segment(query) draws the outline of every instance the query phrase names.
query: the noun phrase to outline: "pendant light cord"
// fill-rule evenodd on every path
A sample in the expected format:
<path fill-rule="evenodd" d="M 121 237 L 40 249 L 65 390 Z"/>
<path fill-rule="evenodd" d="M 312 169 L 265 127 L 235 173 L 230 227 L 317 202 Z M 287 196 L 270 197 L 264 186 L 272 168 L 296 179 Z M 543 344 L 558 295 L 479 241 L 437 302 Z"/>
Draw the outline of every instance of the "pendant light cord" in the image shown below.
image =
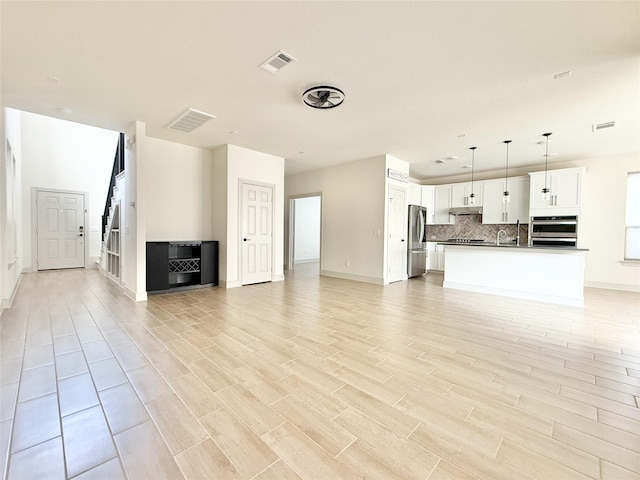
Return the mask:
<path fill-rule="evenodd" d="M 470 147 L 470 148 L 472 151 L 472 170 L 471 189 L 471 194 L 475 193 L 474 192 L 473 186 L 474 182 L 474 171 L 475 153 L 475 149 L 478 147 Z"/>
<path fill-rule="evenodd" d="M 548 151 L 549 135 L 551 134 L 545 134 L 546 138 L 545 158 L 545 191 L 547 188 L 548 166 Z"/>
<path fill-rule="evenodd" d="M 506 156 L 505 177 L 505 194 L 508 194 L 508 169 L 509 149 L 509 145 L 511 142 L 511 140 L 506 140 L 502 142 L 505 143 L 507 148 L 506 149 Z"/>

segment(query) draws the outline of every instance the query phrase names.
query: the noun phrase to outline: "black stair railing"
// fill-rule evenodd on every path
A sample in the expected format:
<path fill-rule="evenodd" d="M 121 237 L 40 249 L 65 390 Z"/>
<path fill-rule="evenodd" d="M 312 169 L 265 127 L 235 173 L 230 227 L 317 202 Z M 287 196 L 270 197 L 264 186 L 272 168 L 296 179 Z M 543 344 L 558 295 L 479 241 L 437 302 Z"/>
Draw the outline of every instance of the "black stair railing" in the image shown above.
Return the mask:
<path fill-rule="evenodd" d="M 109 214 L 109 212 L 112 202 L 113 189 L 116 183 L 116 176 L 124 170 L 125 164 L 125 157 L 124 153 L 125 149 L 124 144 L 124 134 L 120 133 L 116 149 L 114 161 L 104 209 L 102 217 L 102 236 L 103 240 L 106 232 L 106 224 Z"/>

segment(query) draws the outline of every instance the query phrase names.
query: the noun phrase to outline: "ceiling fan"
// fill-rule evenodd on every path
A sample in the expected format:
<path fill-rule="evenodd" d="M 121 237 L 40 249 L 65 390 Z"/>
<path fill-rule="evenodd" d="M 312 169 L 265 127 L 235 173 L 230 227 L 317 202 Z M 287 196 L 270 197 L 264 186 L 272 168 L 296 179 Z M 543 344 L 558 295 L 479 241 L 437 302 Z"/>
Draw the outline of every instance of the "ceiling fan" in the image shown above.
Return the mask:
<path fill-rule="evenodd" d="M 343 103 L 345 96 L 343 91 L 336 87 L 330 86 L 315 86 L 306 90 L 302 95 L 304 103 L 312 108 L 323 109 L 335 108 Z"/>

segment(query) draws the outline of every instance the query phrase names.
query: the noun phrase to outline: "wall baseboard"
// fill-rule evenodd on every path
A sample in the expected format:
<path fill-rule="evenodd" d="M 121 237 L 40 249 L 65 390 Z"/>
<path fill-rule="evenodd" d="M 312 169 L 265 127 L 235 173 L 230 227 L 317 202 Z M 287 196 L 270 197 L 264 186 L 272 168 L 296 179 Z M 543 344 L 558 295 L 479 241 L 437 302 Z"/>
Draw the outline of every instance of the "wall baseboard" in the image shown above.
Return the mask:
<path fill-rule="evenodd" d="M 137 302 L 146 301 L 148 300 L 147 292 L 135 292 L 127 287 L 121 287 L 126 295 L 133 300 Z"/>
<path fill-rule="evenodd" d="M 325 270 L 321 270 L 321 275 L 331 277 L 338 278 L 355 281 L 380 285 L 384 285 L 384 279 L 375 277 L 365 276 Z"/>
<path fill-rule="evenodd" d="M 294 265 L 300 264 L 311 263 L 318 263 L 320 260 L 320 258 L 314 258 L 312 259 L 302 259 L 294 260 Z"/>
<path fill-rule="evenodd" d="M 584 285 L 587 287 L 603 289 L 614 290 L 627 291 L 640 293 L 640 285 L 619 284 L 617 283 L 601 282 L 585 281 Z"/>
<path fill-rule="evenodd" d="M 14 300 L 22 280 L 23 274 L 21 273 L 18 278 L 10 296 L 7 298 L 0 299 L 0 316 L 4 310 L 10 308 Z"/>

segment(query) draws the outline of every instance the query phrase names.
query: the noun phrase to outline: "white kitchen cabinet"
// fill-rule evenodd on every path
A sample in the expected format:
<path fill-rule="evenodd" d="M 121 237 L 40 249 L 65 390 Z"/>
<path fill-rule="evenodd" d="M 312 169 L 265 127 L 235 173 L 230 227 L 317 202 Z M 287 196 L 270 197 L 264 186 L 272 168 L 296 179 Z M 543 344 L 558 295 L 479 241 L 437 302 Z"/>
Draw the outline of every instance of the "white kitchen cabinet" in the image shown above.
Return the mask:
<path fill-rule="evenodd" d="M 529 223 L 529 177 L 513 177 L 508 179 L 507 187 L 505 185 L 505 179 L 501 179 L 487 180 L 483 182 L 484 192 L 482 222 L 484 224 L 515 224 L 519 219 L 521 223 Z M 510 202 L 503 203 L 503 193 L 508 188 L 510 195 Z"/>
<path fill-rule="evenodd" d="M 584 173 L 584 168 L 570 168 L 568 169 L 551 170 L 546 173 L 547 177 L 546 184 L 549 191 L 549 199 L 543 199 L 541 192 L 545 185 L 545 172 L 540 172 L 530 173 L 530 216 L 558 215 L 575 215 L 579 214 L 582 185 L 582 177 Z"/>
<path fill-rule="evenodd" d="M 435 192 L 435 187 L 428 185 L 422 185 L 421 188 L 421 205 L 427 208 L 427 224 L 434 224 L 435 222 L 434 198 Z"/>
<path fill-rule="evenodd" d="M 436 243 L 435 258 L 435 266 L 434 270 L 440 271 L 444 271 L 445 267 L 445 245 L 437 244 Z"/>
<path fill-rule="evenodd" d="M 427 242 L 427 249 L 428 253 L 427 260 L 427 271 L 444 271 L 444 245 L 440 245 L 434 242 Z"/>
<path fill-rule="evenodd" d="M 448 184 L 449 185 L 436 185 L 434 191 L 434 213 L 435 215 L 434 224 L 455 224 L 455 217 L 449 214 L 449 210 L 451 207 L 451 195 L 452 185 Z"/>
<path fill-rule="evenodd" d="M 408 185 L 408 205 L 422 205 L 422 190 L 421 185 L 415 183 L 409 182 Z"/>
<path fill-rule="evenodd" d="M 434 242 L 427 242 L 427 271 L 434 270 L 436 266 L 436 243 Z"/>
<path fill-rule="evenodd" d="M 471 205 L 470 200 L 470 195 L 472 192 L 472 186 L 471 182 L 463 182 L 461 183 L 451 184 L 451 207 L 465 207 Z M 473 205 L 478 206 L 483 206 L 483 186 L 482 182 L 473 182 L 473 190 L 475 202 Z"/>

